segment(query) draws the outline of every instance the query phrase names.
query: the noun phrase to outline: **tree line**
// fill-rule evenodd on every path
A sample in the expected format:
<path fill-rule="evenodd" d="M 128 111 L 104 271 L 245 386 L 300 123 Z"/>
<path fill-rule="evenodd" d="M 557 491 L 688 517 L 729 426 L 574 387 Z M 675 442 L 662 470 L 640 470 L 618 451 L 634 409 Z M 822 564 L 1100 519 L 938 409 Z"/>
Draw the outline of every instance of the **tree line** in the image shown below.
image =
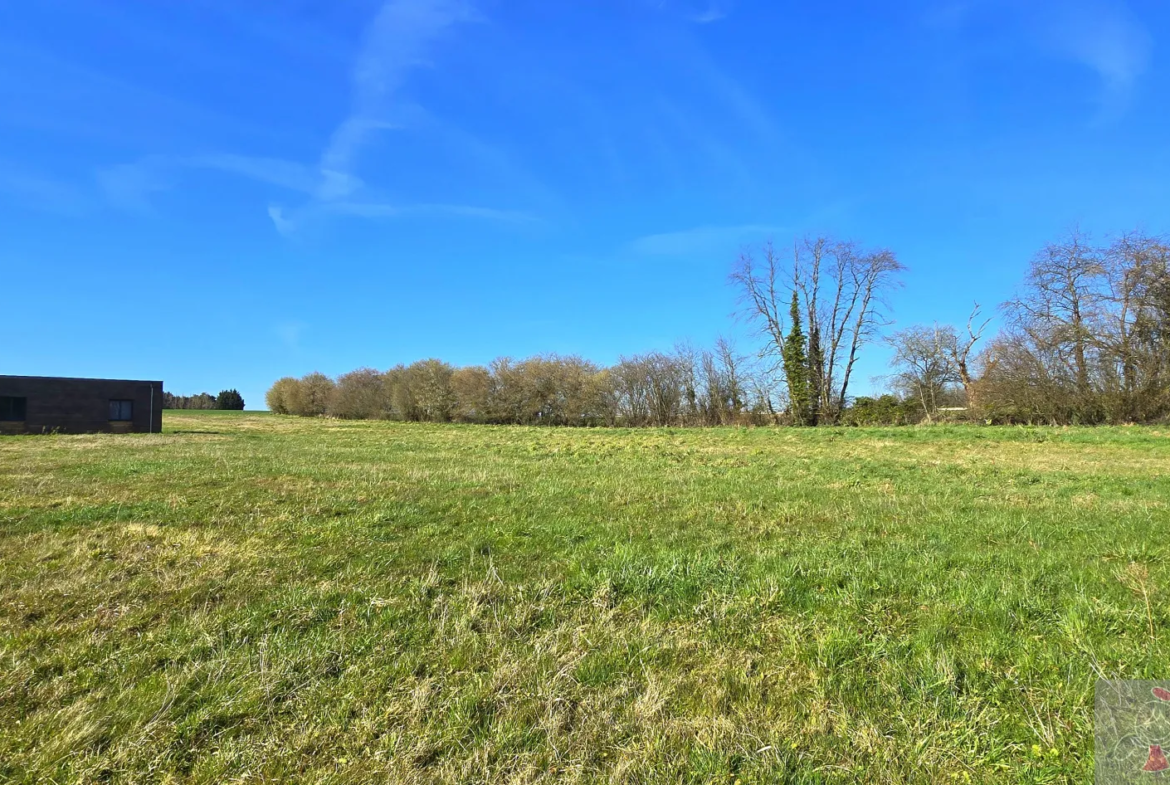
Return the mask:
<path fill-rule="evenodd" d="M 433 358 L 383 372 L 368 368 L 356 370 L 333 379 L 319 373 L 278 380 L 267 393 L 268 408 L 275 413 L 355 419 L 392 419 L 418 421 L 598 426 L 635 426 L 761 424 L 776 421 L 775 401 L 748 370 L 746 360 L 728 341 L 720 340 L 713 349 L 701 350 L 683 344 L 670 352 L 655 352 L 622 358 L 618 364 L 606 368 L 576 356 L 545 355 L 519 360 L 500 358 L 485 366 L 457 367 Z"/>
<path fill-rule="evenodd" d="M 163 396 L 163 409 L 195 410 L 243 410 L 245 406 L 244 399 L 236 389 L 222 390 L 217 396 L 205 392 L 190 396 L 175 395 L 164 391 Z"/>
<path fill-rule="evenodd" d="M 1170 415 L 1170 245 L 1160 238 L 1132 232 L 1102 246 L 1076 230 L 1034 256 L 1018 294 L 1001 306 L 1004 328 L 988 340 L 984 335 L 991 322 L 976 304 L 965 325 L 914 325 L 884 334 L 890 324 L 889 297 L 906 271 L 893 252 L 826 237 L 805 238 L 783 253 L 773 244 L 741 254 L 729 279 L 741 297 L 742 316 L 755 326 L 759 344 L 744 352 L 722 337 L 708 348 L 682 343 L 670 351 L 627 356 L 607 368 L 576 356 L 545 355 L 519 360 L 500 358 L 485 366 L 456 367 L 434 358 L 381 371 L 365 367 L 332 379 L 320 373 L 279 379 L 267 393 L 268 408 L 276 413 L 340 418 L 594 426 L 902 424 L 946 418 L 991 422 L 1062 423 L 1152 422 Z M 858 359 L 878 342 L 893 351 L 885 395 L 853 396 Z"/>

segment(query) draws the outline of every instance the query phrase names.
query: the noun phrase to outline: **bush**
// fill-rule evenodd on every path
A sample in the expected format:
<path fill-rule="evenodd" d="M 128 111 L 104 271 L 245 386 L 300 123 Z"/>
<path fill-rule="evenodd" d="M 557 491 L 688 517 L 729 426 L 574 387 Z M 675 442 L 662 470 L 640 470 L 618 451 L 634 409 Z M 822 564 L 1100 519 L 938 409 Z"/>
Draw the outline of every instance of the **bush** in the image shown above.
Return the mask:
<path fill-rule="evenodd" d="M 328 415 L 344 419 L 384 419 L 389 417 L 391 413 L 383 375 L 375 369 L 365 368 L 350 372 L 339 377 L 329 401 Z"/>
<path fill-rule="evenodd" d="M 299 394 L 300 381 L 292 377 L 283 377 L 274 383 L 266 394 L 266 401 L 269 411 L 278 414 L 294 414 L 293 405 Z"/>
<path fill-rule="evenodd" d="M 857 426 L 888 425 L 905 425 L 915 423 L 922 419 L 922 408 L 915 399 L 900 399 L 892 395 L 884 394 L 877 398 L 858 396 L 842 415 L 842 424 Z"/>
<path fill-rule="evenodd" d="M 304 416 L 323 416 L 328 410 L 332 398 L 336 389 L 336 384 L 330 378 L 319 372 L 314 372 L 302 377 L 299 381 L 292 413 Z"/>

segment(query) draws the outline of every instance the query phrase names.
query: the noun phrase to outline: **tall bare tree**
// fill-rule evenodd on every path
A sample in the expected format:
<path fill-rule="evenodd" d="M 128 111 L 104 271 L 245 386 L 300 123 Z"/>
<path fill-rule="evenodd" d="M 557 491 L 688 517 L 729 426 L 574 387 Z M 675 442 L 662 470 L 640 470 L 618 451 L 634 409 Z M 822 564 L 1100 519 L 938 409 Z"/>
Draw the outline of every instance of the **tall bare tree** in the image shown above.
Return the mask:
<path fill-rule="evenodd" d="M 784 353 L 784 314 L 790 303 L 790 293 L 796 290 L 807 312 L 809 381 L 812 406 L 811 421 L 836 421 L 847 403 L 850 382 L 862 348 L 876 338 L 878 329 L 885 324 L 886 295 L 899 284 L 899 274 L 905 269 L 890 250 L 866 250 L 855 244 L 817 236 L 796 243 L 790 275 L 784 270 L 772 244 L 765 245 L 758 261 L 749 251 L 742 254 L 730 280 L 739 289 L 746 314 L 759 328 L 766 341 L 765 354 L 782 364 Z"/>
<path fill-rule="evenodd" d="M 1006 305 L 1005 310 L 1016 328 L 1031 336 L 1034 341 L 1043 340 L 1072 376 L 1078 396 L 1087 399 L 1090 391 L 1091 357 L 1094 340 L 1091 322 L 1097 316 L 1104 273 L 1101 256 L 1082 232 L 1075 229 L 1062 240 L 1048 245 L 1032 259 L 1026 279 L 1025 290 Z"/>
<path fill-rule="evenodd" d="M 1126 419 L 1142 419 L 1150 416 L 1150 411 L 1157 408 L 1170 382 L 1170 248 L 1164 240 L 1137 233 L 1130 233 L 1119 238 L 1101 254 L 1106 282 L 1102 323 L 1096 335 L 1102 355 L 1102 391 L 1107 397 L 1116 416 Z"/>

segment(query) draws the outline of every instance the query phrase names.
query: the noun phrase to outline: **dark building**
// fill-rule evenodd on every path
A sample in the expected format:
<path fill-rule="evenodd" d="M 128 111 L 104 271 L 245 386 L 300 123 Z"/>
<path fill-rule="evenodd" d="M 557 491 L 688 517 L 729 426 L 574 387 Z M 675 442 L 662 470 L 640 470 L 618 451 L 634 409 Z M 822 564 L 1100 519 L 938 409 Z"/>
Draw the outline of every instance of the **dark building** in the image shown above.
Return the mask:
<path fill-rule="evenodd" d="M 147 381 L 11 376 L 0 376 L 0 434 L 31 433 L 160 432 L 162 423 L 162 381 Z"/>

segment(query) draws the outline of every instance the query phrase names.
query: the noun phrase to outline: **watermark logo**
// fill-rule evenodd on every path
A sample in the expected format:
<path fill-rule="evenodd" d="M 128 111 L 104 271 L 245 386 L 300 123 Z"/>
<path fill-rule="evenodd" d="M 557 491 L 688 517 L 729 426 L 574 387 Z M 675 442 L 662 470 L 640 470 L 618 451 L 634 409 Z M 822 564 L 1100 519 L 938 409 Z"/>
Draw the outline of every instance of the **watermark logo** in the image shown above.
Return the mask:
<path fill-rule="evenodd" d="M 1095 785 L 1118 785 L 1129 783 L 1170 782 L 1170 762 L 1164 749 L 1170 750 L 1170 682 L 1123 680 L 1102 680 L 1097 682 L 1095 693 Z"/>

